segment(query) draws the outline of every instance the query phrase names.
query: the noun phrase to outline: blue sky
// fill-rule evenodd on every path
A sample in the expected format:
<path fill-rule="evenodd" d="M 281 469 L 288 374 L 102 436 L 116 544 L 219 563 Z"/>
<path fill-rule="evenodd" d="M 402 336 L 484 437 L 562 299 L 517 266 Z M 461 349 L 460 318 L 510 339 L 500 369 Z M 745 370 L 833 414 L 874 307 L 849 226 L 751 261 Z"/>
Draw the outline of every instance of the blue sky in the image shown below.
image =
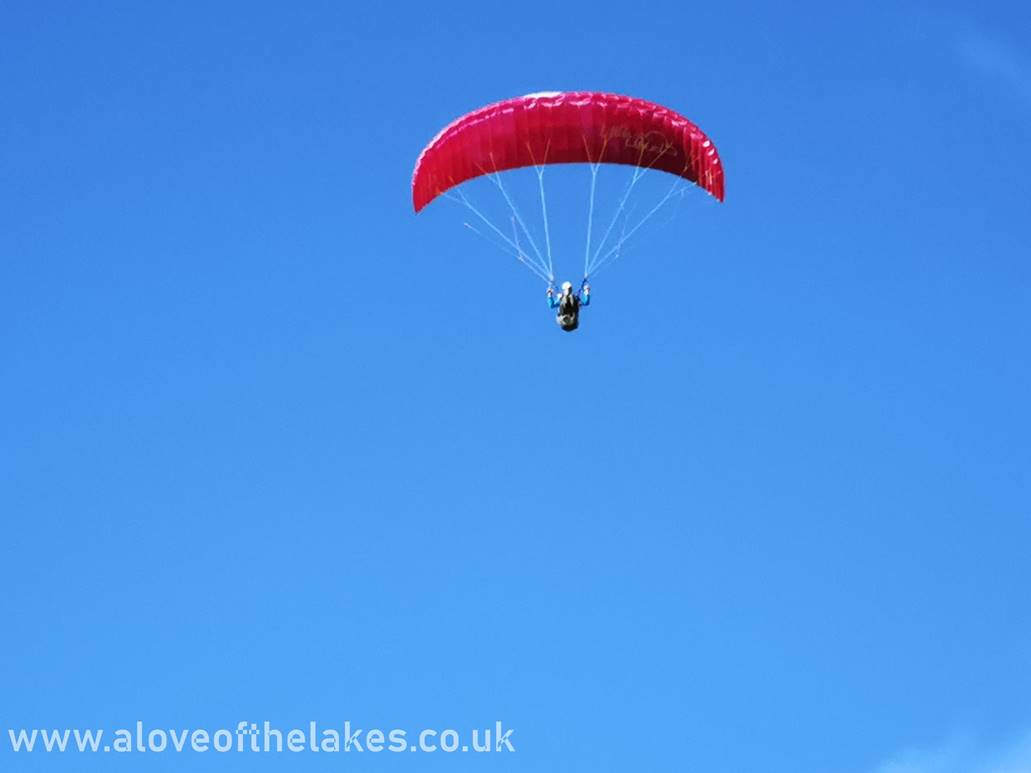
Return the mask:
<path fill-rule="evenodd" d="M 1027 245 L 1031 230 L 1031 11 L 1021 3 L 524 4 L 4 4 L 0 12 L 0 333 L 4 432 L 0 433 L 0 727 L 230 727 L 240 720 L 392 727 L 514 727 L 515 755 L 189 756 L 189 770 L 360 769 L 643 770 L 925 773 L 1031 771 L 1031 477 L 1031 278 Z M 716 140 L 728 174 L 725 206 L 693 194 L 599 280 L 580 332 L 567 337 L 550 320 L 538 280 L 461 227 L 466 215 L 445 200 L 413 216 L 408 183 L 417 152 L 450 119 L 495 99 L 548 89 L 600 89 L 651 98 L 686 113 Z M 11 757 L 4 738 L 5 770 L 183 770 L 176 755 Z M 578 169 L 555 176 L 560 203 Z"/>

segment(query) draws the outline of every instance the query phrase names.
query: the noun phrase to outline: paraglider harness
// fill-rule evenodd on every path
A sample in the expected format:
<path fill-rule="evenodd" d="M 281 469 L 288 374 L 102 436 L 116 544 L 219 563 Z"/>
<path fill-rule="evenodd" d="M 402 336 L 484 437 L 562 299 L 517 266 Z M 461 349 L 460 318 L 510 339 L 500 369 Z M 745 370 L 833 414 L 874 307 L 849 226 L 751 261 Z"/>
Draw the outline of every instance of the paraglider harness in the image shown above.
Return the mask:
<path fill-rule="evenodd" d="M 564 331 L 571 332 L 578 328 L 579 316 L 580 300 L 577 294 L 571 292 L 560 298 L 557 318 L 557 322 Z"/>

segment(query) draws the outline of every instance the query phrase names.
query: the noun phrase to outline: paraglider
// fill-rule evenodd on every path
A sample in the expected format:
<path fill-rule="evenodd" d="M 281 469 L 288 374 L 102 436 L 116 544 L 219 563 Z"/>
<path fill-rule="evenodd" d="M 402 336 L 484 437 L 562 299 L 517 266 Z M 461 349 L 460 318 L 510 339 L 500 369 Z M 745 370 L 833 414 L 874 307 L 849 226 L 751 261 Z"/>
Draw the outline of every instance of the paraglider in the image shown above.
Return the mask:
<path fill-rule="evenodd" d="M 494 103 L 460 117 L 439 132 L 421 152 L 414 169 L 411 186 L 414 210 L 419 212 L 440 195 L 463 204 L 489 231 L 484 235 L 547 283 L 549 308 L 559 308 L 557 322 L 563 330 L 572 331 L 579 326 L 579 310 L 590 302 L 589 277 L 621 256 L 623 244 L 672 197 L 694 184 L 721 202 L 725 195 L 724 173 L 715 145 L 695 124 L 671 109 L 642 99 L 599 92 L 541 92 Z M 550 164 L 588 164 L 591 172 L 582 290 L 573 294 L 571 283 L 564 283 L 561 295 L 555 298 L 553 260 L 543 173 Z M 633 175 L 601 240 L 593 241 L 596 187 L 599 167 L 610 164 L 634 166 Z M 543 222 L 543 245 L 539 245 L 505 187 L 500 173 L 526 167 L 536 169 Z M 624 219 L 621 233 L 614 226 L 625 212 L 627 199 L 643 173 L 650 171 L 664 172 L 677 178 L 667 194 L 634 225 Z M 476 207 L 462 191 L 461 183 L 485 176 L 498 188 L 512 212 L 512 233 L 507 233 Z"/>
<path fill-rule="evenodd" d="M 568 281 L 564 282 L 561 287 L 561 295 L 556 299 L 553 286 L 549 286 L 546 292 L 549 308 L 559 310 L 556 316 L 556 321 L 563 331 L 574 332 L 579 327 L 579 312 L 581 307 L 587 307 L 590 303 L 590 286 L 585 279 L 578 293 L 572 293 L 572 283 Z"/>

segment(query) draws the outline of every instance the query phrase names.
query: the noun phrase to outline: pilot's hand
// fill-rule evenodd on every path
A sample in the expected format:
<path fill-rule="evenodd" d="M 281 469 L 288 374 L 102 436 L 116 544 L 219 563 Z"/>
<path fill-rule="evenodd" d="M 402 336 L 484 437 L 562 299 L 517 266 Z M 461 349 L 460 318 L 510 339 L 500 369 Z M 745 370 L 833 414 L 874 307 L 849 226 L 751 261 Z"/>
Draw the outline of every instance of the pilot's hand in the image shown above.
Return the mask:
<path fill-rule="evenodd" d="M 554 294 L 554 288 L 550 287 L 547 288 L 546 294 L 550 296 Z"/>

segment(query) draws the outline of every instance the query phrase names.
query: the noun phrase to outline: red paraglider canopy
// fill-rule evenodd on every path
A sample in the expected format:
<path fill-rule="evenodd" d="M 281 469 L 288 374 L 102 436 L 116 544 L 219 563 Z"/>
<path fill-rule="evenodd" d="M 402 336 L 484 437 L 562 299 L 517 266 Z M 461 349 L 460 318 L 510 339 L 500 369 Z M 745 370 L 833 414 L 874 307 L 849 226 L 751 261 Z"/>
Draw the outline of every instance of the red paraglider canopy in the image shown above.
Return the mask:
<path fill-rule="evenodd" d="M 562 163 L 604 163 L 625 164 L 669 172 L 696 183 L 720 201 L 724 200 L 724 175 L 716 147 L 697 126 L 676 112 L 647 100 L 598 92 L 544 92 L 502 101 L 479 109 L 457 119 L 437 135 L 421 153 L 413 173 L 412 188 L 414 209 L 418 212 L 440 194 L 465 181 L 486 174 L 523 167 Z"/>

